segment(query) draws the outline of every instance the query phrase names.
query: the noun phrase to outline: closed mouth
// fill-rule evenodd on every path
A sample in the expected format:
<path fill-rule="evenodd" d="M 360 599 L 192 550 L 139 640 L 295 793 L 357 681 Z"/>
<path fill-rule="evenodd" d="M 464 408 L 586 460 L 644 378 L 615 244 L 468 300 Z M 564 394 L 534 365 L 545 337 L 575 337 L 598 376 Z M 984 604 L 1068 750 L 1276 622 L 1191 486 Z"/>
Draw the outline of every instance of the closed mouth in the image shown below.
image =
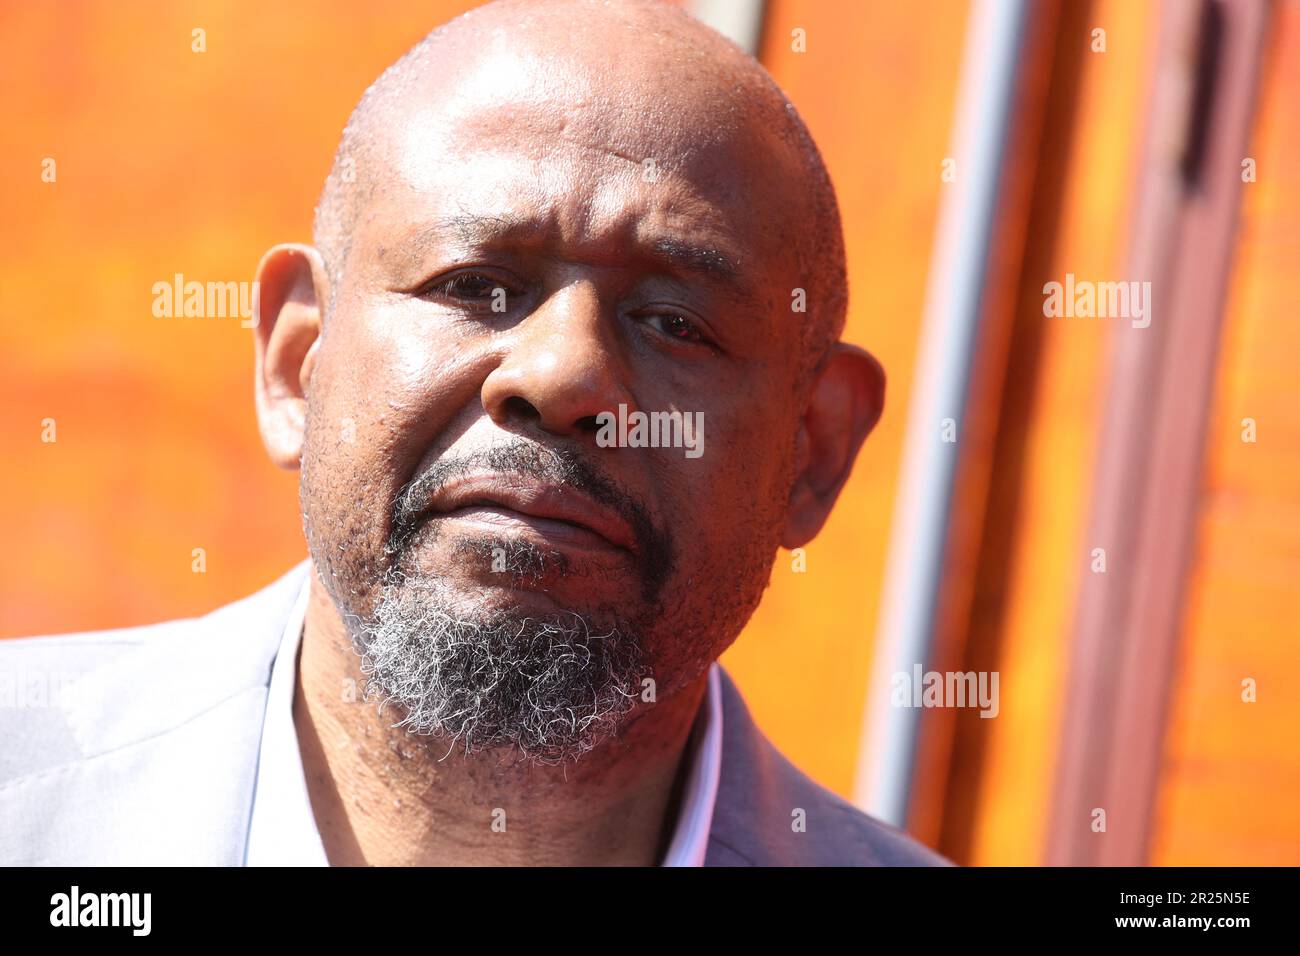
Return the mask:
<path fill-rule="evenodd" d="M 634 553 L 638 550 L 636 537 L 631 526 L 620 515 L 572 487 L 517 475 L 479 474 L 451 480 L 437 492 L 429 504 L 430 516 L 474 521 L 485 526 L 513 531 L 527 529 L 550 543 L 582 547 L 611 547 Z"/>

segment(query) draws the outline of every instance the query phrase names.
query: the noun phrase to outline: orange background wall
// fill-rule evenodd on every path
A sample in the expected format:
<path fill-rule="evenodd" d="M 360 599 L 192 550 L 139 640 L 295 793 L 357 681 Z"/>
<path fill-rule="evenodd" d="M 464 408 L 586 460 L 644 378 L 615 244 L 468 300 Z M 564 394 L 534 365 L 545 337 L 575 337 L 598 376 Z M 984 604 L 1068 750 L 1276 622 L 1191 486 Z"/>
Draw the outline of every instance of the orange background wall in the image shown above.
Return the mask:
<path fill-rule="evenodd" d="M 1167 732 L 1152 861 L 1164 865 L 1300 865 L 1300 481 L 1300 414 L 1297 364 L 1300 360 L 1300 179 L 1300 3 L 1290 0 L 1277 6 L 1250 154 L 1257 162 L 1257 182 L 1244 185 L 1241 225 L 1221 343 L 1217 390 L 1208 436 L 1194 559 L 1171 722 Z M 1242 442 L 1242 419 L 1256 419 L 1256 443 Z M 1242 702 L 1242 680 L 1256 680 L 1257 702 Z"/>
<path fill-rule="evenodd" d="M 1258 163 L 1258 181 L 1243 185 L 1241 218 L 1231 262 L 1205 459 L 1186 464 L 1201 477 L 1195 536 L 1176 665 L 1171 672 L 1148 675 L 1152 696 L 1168 681 L 1172 697 L 1147 862 L 1157 865 L 1296 865 L 1300 860 L 1300 418 L 1296 410 L 1299 300 L 1295 279 L 1300 247 L 1300 1 L 1286 0 L 1274 6 L 1249 152 Z M 1042 249 L 1043 269 L 1026 268 L 1017 320 L 1041 329 L 1033 371 L 1012 361 L 1006 387 L 1025 412 L 1023 447 L 1016 449 L 1018 492 L 1011 509 L 987 515 L 997 547 L 985 547 L 981 561 L 999 560 L 992 577 L 1003 591 L 977 601 L 966 638 L 991 649 L 1002 687 L 1002 709 L 997 720 L 967 719 L 948 771 L 942 851 L 975 865 L 1036 865 L 1045 861 L 1079 587 L 1092 545 L 1087 538 L 1109 366 L 1107 322 L 1043 320 L 1041 284 L 1071 271 L 1082 277 L 1123 275 L 1132 225 L 1136 171 L 1148 127 L 1152 72 L 1163 5 L 1100 0 L 1087 6 L 1086 25 L 1107 30 L 1107 51 L 1082 56 L 1074 112 L 1061 121 L 1069 139 L 1042 143 L 1040 174 L 1060 161 L 1060 179 L 1044 178 L 1035 189 L 1059 191 L 1059 219 L 1029 233 L 1028 261 Z M 1241 681 L 1249 676 L 1258 683 L 1258 702 L 1243 703 Z M 1258 421 L 1258 442 L 1241 441 L 1243 417 Z M 1065 115 L 1066 103 L 1051 99 L 1048 114 Z"/>
<path fill-rule="evenodd" d="M 309 239 L 312 208 L 345 118 L 366 84 L 432 26 L 475 4 L 445 0 L 290 0 L 284 3 L 67 0 L 56 5 L 0 1 L 0 87 L 10 92 L 0 140 L 0 522 L 0 637 L 115 627 L 201 613 L 257 589 L 304 556 L 294 475 L 274 470 L 261 449 L 253 414 L 251 334 L 236 319 L 154 319 L 152 285 L 178 274 L 201 281 L 249 281 L 260 254 L 276 241 Z M 725 661 L 772 740 L 815 778 L 846 796 L 852 784 L 924 293 L 968 10 L 967 0 L 910 3 L 769 0 L 761 58 L 807 119 L 837 185 L 848 245 L 851 302 L 847 338 L 874 350 L 890 374 L 887 407 L 827 528 L 807 550 L 804 574 L 780 553 L 764 603 Z M 1300 693 L 1296 644 L 1300 618 L 1300 422 L 1295 407 L 1295 264 L 1300 261 L 1300 121 L 1300 0 L 1278 7 L 1254 140 L 1260 180 L 1246 188 L 1204 474 L 1203 497 L 1152 850 L 1152 863 L 1300 862 Z M 1004 697 L 999 719 L 979 722 L 979 762 L 965 761 L 960 740 L 946 786 L 946 833 L 960 815 L 961 863 L 1036 864 L 1043 858 L 1078 576 L 1090 503 L 1108 343 L 1105 323 L 1052 323 L 1042 328 L 1037 375 L 1020 385 L 1025 409 L 1020 494 L 1004 535 L 999 616 L 972 615 L 972 635 L 996 647 Z M 1060 165 L 1059 218 L 1030 244 L 1048 244 L 1042 277 L 1118 275 L 1123 266 L 1160 4 L 1102 0 L 1083 6 L 1090 23 L 1107 29 L 1108 52 L 1083 57 L 1068 141 L 1043 144 L 1043 155 Z M 1240 679 L 1258 677 L 1260 703 L 1240 704 Z M 1240 418 L 1258 419 L 1258 444 L 1239 442 Z M 207 574 L 191 572 L 192 548 L 207 550 Z M 193 28 L 207 30 L 207 52 L 190 52 Z M 44 158 L 57 161 L 57 182 L 41 182 Z M 40 441 L 44 418 L 56 420 L 57 442 Z M 790 48 L 792 29 L 806 31 L 806 53 Z"/>

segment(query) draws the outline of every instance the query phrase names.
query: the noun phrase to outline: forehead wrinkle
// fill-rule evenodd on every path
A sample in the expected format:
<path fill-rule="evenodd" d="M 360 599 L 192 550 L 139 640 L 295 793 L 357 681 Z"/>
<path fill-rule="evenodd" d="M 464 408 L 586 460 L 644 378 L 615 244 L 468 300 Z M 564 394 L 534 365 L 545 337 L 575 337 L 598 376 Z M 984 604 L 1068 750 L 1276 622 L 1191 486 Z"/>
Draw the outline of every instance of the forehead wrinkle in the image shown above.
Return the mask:
<path fill-rule="evenodd" d="M 740 260 L 728 237 L 748 235 L 746 222 L 731 222 L 726 212 L 683 177 L 671 176 L 648 188 L 628 179 L 626 171 L 575 170 L 574 164 L 512 164 L 499 157 L 503 177 L 481 178 L 467 191 L 455 196 L 436 177 L 428 180 L 409 196 L 404 191 L 390 195 L 387 204 L 401 221 L 410 213 L 419 218 L 397 231 L 397 248 L 416 256 L 453 243 L 470 248 L 553 244 L 557 248 L 599 252 L 615 243 L 649 252 L 672 265 L 683 265 L 717 279 L 734 280 Z M 419 194 L 445 197 L 422 215 L 419 208 Z M 463 157 L 474 170 L 485 166 L 476 156 Z"/>
<path fill-rule="evenodd" d="M 743 281 L 738 257 L 723 246 L 713 242 L 698 243 L 683 237 L 639 228 L 644 217 L 625 216 L 603 236 L 589 239 L 579 245 L 603 246 L 612 242 L 620 243 L 640 258 L 657 263 L 676 273 L 694 275 L 739 295 L 749 292 L 748 285 Z M 467 249 L 488 249 L 516 243 L 538 245 L 555 236 L 554 219 L 548 216 L 534 217 L 507 212 L 480 214 L 464 212 L 439 218 L 415 231 L 403 241 L 398 252 L 402 257 L 417 260 L 446 245 L 449 238 Z"/>

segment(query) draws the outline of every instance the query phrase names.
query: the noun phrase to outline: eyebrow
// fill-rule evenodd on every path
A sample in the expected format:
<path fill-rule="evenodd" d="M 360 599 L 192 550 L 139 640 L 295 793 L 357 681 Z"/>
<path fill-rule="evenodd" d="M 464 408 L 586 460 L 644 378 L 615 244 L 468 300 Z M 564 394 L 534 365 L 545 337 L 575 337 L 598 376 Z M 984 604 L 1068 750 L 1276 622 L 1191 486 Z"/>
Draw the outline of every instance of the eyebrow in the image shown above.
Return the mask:
<path fill-rule="evenodd" d="M 535 234 L 540 230 L 536 220 L 509 214 L 497 215 L 459 214 L 438 219 L 418 232 L 408 243 L 415 255 L 423 255 L 427 249 L 451 235 L 466 246 L 488 246 Z M 678 237 L 660 237 L 650 241 L 644 248 L 647 256 L 679 272 L 691 273 L 711 282 L 725 287 L 736 295 L 747 295 L 749 290 L 742 278 L 737 262 L 723 250 L 711 245 L 699 245 Z"/>
<path fill-rule="evenodd" d="M 536 231 L 536 223 L 526 218 L 507 214 L 499 216 L 468 214 L 440 218 L 421 232 L 420 237 L 427 242 L 434 241 L 449 232 L 467 244 L 487 244 Z"/>
<path fill-rule="evenodd" d="M 728 255 L 715 247 L 701 247 L 677 238 L 665 237 L 654 241 L 651 246 L 655 257 L 686 271 L 693 271 L 739 292 L 745 291 L 737 265 Z"/>

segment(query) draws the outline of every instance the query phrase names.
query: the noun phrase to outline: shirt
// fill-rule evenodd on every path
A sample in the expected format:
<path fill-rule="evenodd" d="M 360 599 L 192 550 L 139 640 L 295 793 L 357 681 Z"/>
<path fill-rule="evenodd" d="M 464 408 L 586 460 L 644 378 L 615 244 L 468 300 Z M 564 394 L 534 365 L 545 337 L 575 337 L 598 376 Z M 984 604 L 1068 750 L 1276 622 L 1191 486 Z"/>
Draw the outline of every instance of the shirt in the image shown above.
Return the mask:
<path fill-rule="evenodd" d="M 264 718 L 245 859 L 247 866 L 329 866 L 310 803 L 293 716 L 293 703 L 297 678 L 297 662 L 310 591 L 309 574 L 296 600 L 273 663 Z M 711 664 L 698 719 L 700 733 L 692 734 L 687 753 L 688 768 L 682 800 L 671 840 L 661 866 L 703 866 L 720 777 L 722 746 L 722 704 L 719 664 Z"/>

